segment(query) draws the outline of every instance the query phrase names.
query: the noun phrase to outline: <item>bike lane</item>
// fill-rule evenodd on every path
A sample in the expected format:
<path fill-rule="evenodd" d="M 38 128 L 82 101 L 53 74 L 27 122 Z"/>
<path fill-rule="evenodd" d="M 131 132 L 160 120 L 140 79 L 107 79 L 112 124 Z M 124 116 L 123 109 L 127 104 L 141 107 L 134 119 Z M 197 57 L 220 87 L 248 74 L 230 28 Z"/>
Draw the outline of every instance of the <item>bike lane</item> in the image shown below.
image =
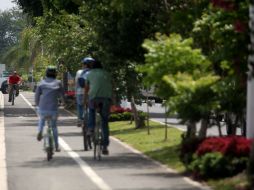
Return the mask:
<path fill-rule="evenodd" d="M 81 129 L 76 127 L 76 117 L 65 111 L 61 110 L 58 124 L 60 137 L 61 152 L 55 154 L 53 160 L 47 163 L 45 154 L 42 150 L 42 143 L 36 142 L 36 133 L 37 117 L 35 113 L 32 109 L 33 99 L 33 93 L 24 93 L 17 98 L 17 104 L 12 106 L 6 101 L 5 112 L 6 146 L 7 154 L 8 184 L 9 190 L 54 189 L 72 189 L 77 190 L 82 189 L 91 190 L 95 189 L 102 190 L 179 190 L 187 190 L 210 189 L 187 179 L 153 161 L 152 161 L 135 150 L 111 137 L 110 152 L 110 156 L 103 156 L 102 161 L 94 161 L 92 151 L 83 152 Z"/>

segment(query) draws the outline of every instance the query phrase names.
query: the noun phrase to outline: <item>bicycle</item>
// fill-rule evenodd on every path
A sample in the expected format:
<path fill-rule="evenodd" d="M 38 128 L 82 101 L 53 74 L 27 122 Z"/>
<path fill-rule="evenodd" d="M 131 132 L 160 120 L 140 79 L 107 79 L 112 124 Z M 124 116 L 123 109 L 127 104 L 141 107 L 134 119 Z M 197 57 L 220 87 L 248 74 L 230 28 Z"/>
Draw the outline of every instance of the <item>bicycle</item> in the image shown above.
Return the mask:
<path fill-rule="evenodd" d="M 97 104 L 99 105 L 95 104 L 96 115 L 95 122 L 95 126 L 93 136 L 93 140 L 94 156 L 94 160 L 101 160 L 102 147 L 103 139 L 102 129 L 101 122 L 101 117 L 102 105 L 103 107 L 102 103 Z"/>
<path fill-rule="evenodd" d="M 84 151 L 89 151 L 87 150 L 92 149 L 91 138 L 91 136 L 87 134 L 88 128 L 87 129 L 88 123 L 88 110 L 85 106 L 84 118 L 82 128 L 83 141 Z"/>
<path fill-rule="evenodd" d="M 52 116 L 48 115 L 50 116 L 46 116 L 45 119 L 47 123 L 47 133 L 45 133 L 44 138 L 44 151 L 45 151 L 47 156 L 47 160 L 49 161 L 53 158 L 54 150 L 54 144 L 55 144 L 53 135 L 52 124 Z"/>
<path fill-rule="evenodd" d="M 14 103 L 17 91 L 17 84 L 13 84 L 12 89 L 13 87 L 11 99 L 12 105 L 14 105 Z"/>

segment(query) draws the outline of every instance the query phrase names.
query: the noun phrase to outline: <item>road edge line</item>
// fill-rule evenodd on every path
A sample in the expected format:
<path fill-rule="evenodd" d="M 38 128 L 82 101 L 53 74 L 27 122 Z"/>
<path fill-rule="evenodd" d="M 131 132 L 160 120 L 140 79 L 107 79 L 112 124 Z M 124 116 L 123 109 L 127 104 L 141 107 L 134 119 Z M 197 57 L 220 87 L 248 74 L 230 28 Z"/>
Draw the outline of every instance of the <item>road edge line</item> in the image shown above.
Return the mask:
<path fill-rule="evenodd" d="M 3 115 L 4 105 L 4 97 L 1 91 L 0 94 L 0 189 L 2 190 L 6 190 L 8 189 L 7 176 L 7 172 L 6 157 L 6 153 L 5 136 L 4 119 L 4 113 Z"/>

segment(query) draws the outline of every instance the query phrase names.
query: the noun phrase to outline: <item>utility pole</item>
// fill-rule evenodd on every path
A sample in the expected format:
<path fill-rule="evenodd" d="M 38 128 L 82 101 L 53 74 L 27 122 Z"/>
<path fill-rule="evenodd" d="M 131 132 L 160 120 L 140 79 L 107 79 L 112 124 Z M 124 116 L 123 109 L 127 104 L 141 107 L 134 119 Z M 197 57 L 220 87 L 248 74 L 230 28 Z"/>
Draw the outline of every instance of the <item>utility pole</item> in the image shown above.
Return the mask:
<path fill-rule="evenodd" d="M 247 122 L 246 120 L 247 126 L 247 130 L 246 134 L 247 138 L 254 138 L 254 0 L 251 0 L 251 3 L 249 9 L 249 19 L 250 35 L 250 39 L 251 43 L 249 46 L 250 54 L 249 52 L 248 63 L 248 67 L 249 71 L 248 71 L 247 90 Z"/>

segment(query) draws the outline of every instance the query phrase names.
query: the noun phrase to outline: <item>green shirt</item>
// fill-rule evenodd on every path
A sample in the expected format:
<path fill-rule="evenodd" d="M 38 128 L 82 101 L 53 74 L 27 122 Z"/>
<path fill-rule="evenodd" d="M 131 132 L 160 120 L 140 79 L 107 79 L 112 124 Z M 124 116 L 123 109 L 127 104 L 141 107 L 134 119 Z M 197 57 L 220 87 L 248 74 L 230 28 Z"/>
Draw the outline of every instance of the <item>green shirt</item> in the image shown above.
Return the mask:
<path fill-rule="evenodd" d="M 88 91 L 89 99 L 90 99 L 99 98 L 97 97 L 104 98 L 111 98 L 112 96 L 112 91 L 111 78 L 108 72 L 102 69 L 92 69 L 87 76 L 86 82 L 89 86 L 89 93 Z"/>

